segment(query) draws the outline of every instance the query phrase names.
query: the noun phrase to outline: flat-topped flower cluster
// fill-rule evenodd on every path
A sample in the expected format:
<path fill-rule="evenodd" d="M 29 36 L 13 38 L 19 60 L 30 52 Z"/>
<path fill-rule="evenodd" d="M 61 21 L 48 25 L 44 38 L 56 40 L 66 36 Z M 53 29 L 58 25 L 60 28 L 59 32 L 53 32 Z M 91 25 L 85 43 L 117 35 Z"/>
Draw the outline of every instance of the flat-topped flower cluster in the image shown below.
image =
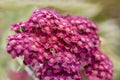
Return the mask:
<path fill-rule="evenodd" d="M 34 11 L 28 21 L 16 23 L 17 24 L 13 24 L 11 29 L 16 32 L 16 34 L 8 37 L 8 41 L 7 48 L 8 53 L 12 55 L 13 59 L 14 58 L 21 56 L 25 59 L 23 61 L 26 66 L 28 65 L 34 72 L 36 76 L 37 77 L 41 80 L 82 80 L 83 75 L 89 79 L 90 80 L 94 80 L 93 78 L 97 78 L 95 80 L 112 80 L 113 72 L 112 68 L 113 68 L 112 62 L 110 61 L 108 57 L 101 53 L 99 49 L 100 45 L 100 42 L 99 37 L 97 33 L 98 27 L 96 24 L 89 20 L 83 17 L 79 16 L 74 16 L 66 15 L 68 16 L 63 16 L 52 10 L 48 9 L 40 9 L 35 11 Z"/>

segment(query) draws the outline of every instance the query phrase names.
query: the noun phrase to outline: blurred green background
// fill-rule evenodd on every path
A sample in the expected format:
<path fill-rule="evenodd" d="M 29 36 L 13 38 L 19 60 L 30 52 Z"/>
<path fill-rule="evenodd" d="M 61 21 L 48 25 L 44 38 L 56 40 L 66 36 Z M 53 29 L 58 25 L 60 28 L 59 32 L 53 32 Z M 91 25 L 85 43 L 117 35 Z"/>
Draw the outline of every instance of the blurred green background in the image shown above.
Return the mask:
<path fill-rule="evenodd" d="M 55 10 L 60 13 L 64 15 L 67 14 L 78 15 L 87 17 L 87 18 L 92 20 L 98 24 L 99 28 L 99 32 L 98 32 L 101 38 L 102 43 L 101 48 L 102 51 L 107 55 L 108 55 L 113 62 L 114 66 L 114 79 L 112 80 L 120 80 L 120 41 L 119 43 L 120 39 L 120 0 L 79 0 L 0 0 L 0 80 L 10 80 L 8 76 L 8 72 L 11 71 L 16 71 L 20 68 L 19 67 L 21 64 L 18 63 L 18 60 L 13 60 L 10 55 L 6 53 L 6 40 L 7 36 L 12 34 L 14 33 L 10 31 L 11 24 L 14 23 L 21 21 L 27 20 L 31 14 L 33 10 L 35 10 L 39 8 L 50 8 Z"/>

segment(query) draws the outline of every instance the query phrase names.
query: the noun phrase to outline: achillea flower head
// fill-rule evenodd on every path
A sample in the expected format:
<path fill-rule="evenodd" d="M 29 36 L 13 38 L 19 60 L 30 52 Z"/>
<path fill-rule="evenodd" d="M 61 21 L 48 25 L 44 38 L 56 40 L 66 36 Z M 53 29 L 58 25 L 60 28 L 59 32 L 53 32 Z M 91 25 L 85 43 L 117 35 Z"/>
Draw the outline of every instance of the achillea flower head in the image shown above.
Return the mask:
<path fill-rule="evenodd" d="M 14 58 L 21 56 L 25 59 L 23 61 L 25 65 L 29 65 L 32 69 L 37 77 L 41 80 L 81 80 L 82 78 L 81 73 L 80 75 L 80 70 L 84 70 L 84 73 L 88 73 L 88 75 L 84 74 L 88 77 L 91 76 L 99 77 L 97 78 L 103 79 L 102 73 L 101 69 L 96 69 L 97 72 L 101 72 L 100 75 L 96 74 L 93 73 L 94 67 L 89 64 L 97 65 L 101 65 L 103 67 L 100 63 L 104 63 L 104 66 L 110 67 L 109 69 L 105 68 L 104 68 L 103 72 L 108 74 L 109 76 L 110 77 L 105 77 L 106 80 L 112 80 L 112 66 L 110 63 L 109 65 L 110 61 L 105 55 L 104 57 L 106 58 L 99 60 L 99 63 L 95 60 L 92 58 L 99 59 L 99 57 L 96 57 L 97 54 L 96 51 L 100 53 L 98 55 L 102 56 L 104 55 L 100 52 L 99 52 L 100 42 L 99 37 L 97 33 L 98 28 L 96 24 L 89 20 L 85 18 L 78 16 L 62 16 L 54 11 L 49 9 L 41 9 L 34 11 L 28 21 L 16 23 L 17 24 L 13 24 L 11 29 L 16 32 L 16 34 L 8 37 L 8 41 L 7 48 L 8 53 L 12 55 L 13 59 Z M 90 71 L 87 71 L 90 69 L 87 67 L 91 67 Z"/>
<path fill-rule="evenodd" d="M 13 71 L 11 71 L 8 73 L 8 78 L 9 76 L 10 80 L 33 80 L 31 76 L 30 77 L 26 71 L 17 72 Z"/>

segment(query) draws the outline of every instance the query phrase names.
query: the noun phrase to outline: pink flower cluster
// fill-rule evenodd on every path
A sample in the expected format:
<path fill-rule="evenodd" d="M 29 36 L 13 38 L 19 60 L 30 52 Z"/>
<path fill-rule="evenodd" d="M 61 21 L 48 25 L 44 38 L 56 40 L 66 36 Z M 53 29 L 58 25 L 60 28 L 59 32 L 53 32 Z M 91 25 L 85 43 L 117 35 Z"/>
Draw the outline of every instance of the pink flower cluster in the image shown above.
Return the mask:
<path fill-rule="evenodd" d="M 105 79 L 108 80 L 112 80 L 113 70 L 112 71 L 113 66 L 111 61 L 110 61 L 108 57 L 101 53 L 99 49 L 100 45 L 100 42 L 99 37 L 97 33 L 98 28 L 96 24 L 89 20 L 83 17 L 79 16 L 69 16 L 71 15 L 66 16 L 62 16 L 54 11 L 49 9 L 40 9 L 35 11 L 34 11 L 28 21 L 22 22 L 17 23 L 12 25 L 12 30 L 16 32 L 16 34 L 8 37 L 8 41 L 7 48 L 8 53 L 12 55 L 13 59 L 14 58 L 21 56 L 24 58 L 24 64 L 30 66 L 31 68 L 34 72 L 37 77 L 41 80 L 82 80 L 82 75 L 86 76 L 90 80 L 92 80 L 90 76 L 94 77 L 93 76 L 101 80 Z"/>
<path fill-rule="evenodd" d="M 8 73 L 8 78 L 9 76 L 10 80 L 33 80 L 31 76 L 30 77 L 26 71 L 17 72 L 15 71 L 11 71 Z"/>

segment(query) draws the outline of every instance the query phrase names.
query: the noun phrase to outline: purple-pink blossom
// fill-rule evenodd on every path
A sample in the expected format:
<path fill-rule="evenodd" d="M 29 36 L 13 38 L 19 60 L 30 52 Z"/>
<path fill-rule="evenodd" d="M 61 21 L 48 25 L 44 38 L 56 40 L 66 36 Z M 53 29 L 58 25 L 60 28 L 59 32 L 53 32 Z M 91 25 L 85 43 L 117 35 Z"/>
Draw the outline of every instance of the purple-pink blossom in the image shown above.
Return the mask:
<path fill-rule="evenodd" d="M 26 71 L 17 72 L 15 71 L 9 71 L 8 76 L 10 79 L 11 80 L 33 80 L 31 76 L 29 75 L 28 74 Z"/>
<path fill-rule="evenodd" d="M 79 71 L 83 71 L 85 76 L 90 80 L 95 76 L 96 77 L 101 80 L 104 79 L 108 80 L 112 80 L 113 71 L 112 68 L 113 67 L 111 62 L 108 57 L 101 53 L 99 49 L 100 45 L 100 41 L 99 37 L 97 33 L 98 29 L 97 25 L 91 21 L 83 17 L 79 16 L 73 16 L 67 15 L 69 16 L 63 16 L 52 10 L 48 9 L 38 9 L 32 13 L 31 17 L 26 21 L 13 24 L 11 29 L 17 33 L 13 35 L 8 37 L 7 52 L 14 58 L 19 57 L 19 56 L 23 57 L 23 63 L 30 66 L 34 72 L 36 76 L 37 77 L 41 80 L 82 80 L 82 75 Z M 107 76 L 103 75 L 107 73 Z M 97 68 L 94 67 L 97 66 Z"/>

